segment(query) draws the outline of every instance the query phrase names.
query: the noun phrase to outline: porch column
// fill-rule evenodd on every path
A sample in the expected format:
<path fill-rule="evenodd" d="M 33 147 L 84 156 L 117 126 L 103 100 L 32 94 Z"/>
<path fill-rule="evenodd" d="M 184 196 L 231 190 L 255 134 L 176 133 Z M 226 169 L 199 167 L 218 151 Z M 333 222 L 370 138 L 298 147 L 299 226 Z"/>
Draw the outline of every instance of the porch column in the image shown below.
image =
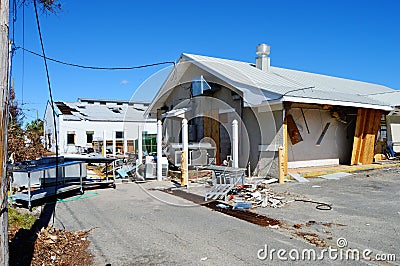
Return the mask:
<path fill-rule="evenodd" d="M 103 134 L 103 149 L 102 153 L 105 158 L 106 156 L 106 132 L 104 129 Z"/>
<path fill-rule="evenodd" d="M 115 158 L 116 154 L 116 131 L 114 130 L 112 134 L 113 134 L 112 138 L 113 144 L 112 143 L 113 147 L 113 155 Z"/>
<path fill-rule="evenodd" d="M 157 180 L 160 181 L 162 180 L 162 165 L 161 161 L 162 157 L 162 124 L 160 120 L 158 120 L 157 125 Z"/>
<path fill-rule="evenodd" d="M 142 125 L 138 125 L 138 161 L 139 165 L 142 164 L 143 153 L 142 146 Z"/>
<path fill-rule="evenodd" d="M 188 129 L 187 120 L 183 118 L 182 123 L 182 144 L 181 163 L 181 168 L 182 178 L 181 185 L 184 186 L 188 186 Z"/>
<path fill-rule="evenodd" d="M 124 137 L 124 141 L 123 139 L 124 143 L 124 149 L 123 147 L 124 151 L 123 154 L 126 155 L 128 150 L 127 138 L 127 134 L 128 132 L 129 131 L 125 130 L 123 135 Z"/>
<path fill-rule="evenodd" d="M 232 165 L 234 168 L 238 168 L 239 154 L 239 145 L 238 134 L 239 136 L 238 127 L 238 122 L 235 118 L 232 123 L 232 161 Z"/>

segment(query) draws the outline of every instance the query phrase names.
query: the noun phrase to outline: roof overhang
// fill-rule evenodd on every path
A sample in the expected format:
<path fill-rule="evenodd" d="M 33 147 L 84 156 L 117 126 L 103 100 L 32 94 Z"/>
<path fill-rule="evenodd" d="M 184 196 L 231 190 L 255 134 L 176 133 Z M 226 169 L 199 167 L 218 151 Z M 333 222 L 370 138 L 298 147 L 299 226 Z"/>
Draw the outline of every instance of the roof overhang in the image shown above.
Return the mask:
<path fill-rule="evenodd" d="M 281 101 L 288 102 L 304 103 L 313 104 L 323 104 L 327 105 L 344 106 L 351 107 L 364 108 L 382 110 L 387 111 L 391 111 L 395 108 L 385 105 L 376 105 L 372 104 L 362 103 L 343 101 L 331 100 L 321 99 L 307 98 L 299 97 L 287 96 L 283 96 Z"/>

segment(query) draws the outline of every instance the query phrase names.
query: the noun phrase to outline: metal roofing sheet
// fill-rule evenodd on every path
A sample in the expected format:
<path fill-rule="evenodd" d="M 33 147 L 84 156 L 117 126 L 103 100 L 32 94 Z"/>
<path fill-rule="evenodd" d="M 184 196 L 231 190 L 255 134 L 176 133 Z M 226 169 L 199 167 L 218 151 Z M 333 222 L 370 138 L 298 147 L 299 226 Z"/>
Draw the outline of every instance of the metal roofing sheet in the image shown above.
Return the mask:
<path fill-rule="evenodd" d="M 111 121 L 115 122 L 130 121 L 145 121 L 144 114 L 146 107 L 141 104 L 130 106 L 132 105 L 106 105 L 84 104 L 80 102 L 64 102 L 63 104 L 74 110 L 69 114 L 64 116 L 64 120 L 75 121 L 85 120 L 94 121 Z"/>
<path fill-rule="evenodd" d="M 385 86 L 364 82 L 312 73 L 275 67 L 270 67 L 270 71 L 263 71 L 257 68 L 252 64 L 244 62 L 218 58 L 189 54 L 183 54 L 182 58 L 202 68 L 232 85 L 245 91 L 251 88 L 263 90 L 264 96 L 269 97 L 269 93 L 281 95 L 289 95 L 293 97 L 302 97 L 320 99 L 325 100 L 353 102 L 374 105 L 391 105 L 379 97 L 370 97 L 365 94 L 382 93 L 389 93 L 395 91 Z M 252 97 L 249 102 L 255 104 L 259 104 L 256 97 Z M 258 95 L 253 91 L 248 95 Z M 303 88 L 308 88 L 304 90 L 299 90 Z"/>
<path fill-rule="evenodd" d="M 400 106 L 400 91 L 389 91 L 391 92 L 373 94 L 367 95 L 367 97 L 389 104 L 392 106 L 396 107 Z"/>

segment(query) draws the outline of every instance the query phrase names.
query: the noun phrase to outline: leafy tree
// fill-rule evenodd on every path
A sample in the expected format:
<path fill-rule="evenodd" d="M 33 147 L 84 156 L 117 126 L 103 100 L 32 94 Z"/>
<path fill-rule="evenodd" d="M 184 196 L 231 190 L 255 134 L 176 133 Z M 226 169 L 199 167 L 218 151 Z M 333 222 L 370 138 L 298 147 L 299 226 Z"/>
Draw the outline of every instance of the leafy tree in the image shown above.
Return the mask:
<path fill-rule="evenodd" d="M 39 134 L 39 135 L 43 135 L 44 129 L 44 124 L 43 120 L 39 119 L 36 119 L 27 124 L 26 129 L 28 131 L 35 132 Z"/>
<path fill-rule="evenodd" d="M 18 103 L 15 99 L 15 94 L 12 89 L 10 93 L 9 114 L 8 143 L 8 158 L 12 158 L 14 162 L 17 162 L 27 160 L 32 160 L 43 156 L 46 151 L 43 144 L 42 140 L 43 132 L 43 121 L 39 119 L 29 122 L 25 130 L 22 127 L 24 116 L 22 109 L 18 105 Z"/>

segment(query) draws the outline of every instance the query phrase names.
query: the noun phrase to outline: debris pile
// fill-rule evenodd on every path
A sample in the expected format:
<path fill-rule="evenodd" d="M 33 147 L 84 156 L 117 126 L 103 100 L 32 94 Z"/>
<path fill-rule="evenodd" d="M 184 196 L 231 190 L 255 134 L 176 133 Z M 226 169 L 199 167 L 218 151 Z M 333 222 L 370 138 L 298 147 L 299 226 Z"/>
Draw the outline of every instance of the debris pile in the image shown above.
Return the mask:
<path fill-rule="evenodd" d="M 93 257 L 87 250 L 89 243 L 87 237 L 90 231 L 67 231 L 49 227 L 48 228 L 44 228 L 35 235 L 31 230 L 21 229 L 18 231 L 10 232 L 10 238 L 12 238 L 10 242 L 10 261 L 11 265 L 25 265 L 31 261 L 30 265 L 93 265 Z"/>
<path fill-rule="evenodd" d="M 258 207 L 263 207 L 280 208 L 284 206 L 288 203 L 293 202 L 294 200 L 289 192 L 277 193 L 275 192 L 265 184 L 261 183 L 259 184 L 245 185 L 241 185 L 237 186 L 231 190 L 227 200 L 235 204 L 236 208 L 246 209 Z"/>
<path fill-rule="evenodd" d="M 50 230 L 47 228 L 41 230 L 38 234 L 37 240 L 35 244 L 35 254 L 38 254 L 32 259 L 33 264 L 43 265 L 44 263 L 48 263 L 58 265 L 68 264 L 74 261 L 78 264 L 83 265 L 91 265 L 92 257 L 89 253 L 88 256 L 82 256 L 82 250 L 86 250 L 89 244 L 87 237 L 90 231 L 75 231 L 71 232 L 58 229 L 54 229 Z"/>

